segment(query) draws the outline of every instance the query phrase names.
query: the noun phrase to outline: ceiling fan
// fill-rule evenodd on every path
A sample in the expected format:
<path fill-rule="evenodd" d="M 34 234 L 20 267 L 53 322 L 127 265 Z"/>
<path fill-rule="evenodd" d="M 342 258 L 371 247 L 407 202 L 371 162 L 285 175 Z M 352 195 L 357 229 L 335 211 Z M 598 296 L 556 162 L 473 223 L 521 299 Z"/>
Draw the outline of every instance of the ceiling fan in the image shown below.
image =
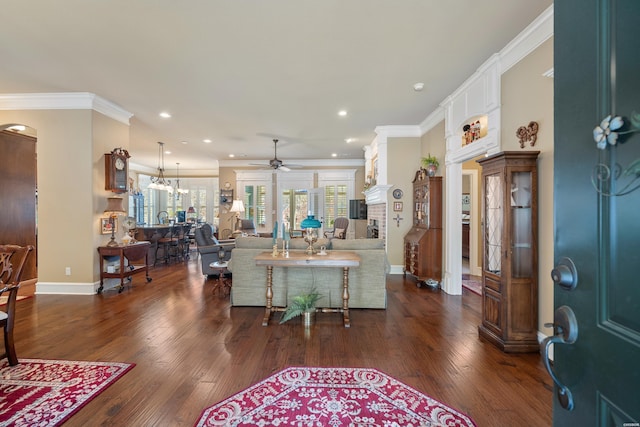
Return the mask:
<path fill-rule="evenodd" d="M 291 168 L 301 167 L 297 165 L 287 164 L 288 165 L 283 164 L 283 161 L 277 158 L 277 147 L 278 139 L 273 139 L 274 145 L 274 158 L 269 161 L 268 167 L 274 170 L 281 170 L 287 172 L 291 170 Z M 250 165 L 267 166 L 263 164 L 259 164 L 252 163 Z"/>

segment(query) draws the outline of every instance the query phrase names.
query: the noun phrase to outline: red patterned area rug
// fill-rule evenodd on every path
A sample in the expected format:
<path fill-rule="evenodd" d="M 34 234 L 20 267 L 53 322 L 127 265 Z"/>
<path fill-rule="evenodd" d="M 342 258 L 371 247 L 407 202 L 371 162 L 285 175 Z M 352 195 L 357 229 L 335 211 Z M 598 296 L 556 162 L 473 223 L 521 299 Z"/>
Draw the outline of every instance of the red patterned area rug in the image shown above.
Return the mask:
<path fill-rule="evenodd" d="M 474 422 L 467 416 L 419 392 L 383 373 L 374 369 L 354 368 L 320 368 L 292 367 L 279 372 L 205 410 L 195 426 L 368 426 L 475 426 Z"/>
<path fill-rule="evenodd" d="M 18 365 L 10 367 L 5 359 L 0 365 L 0 426 L 59 426 L 86 404 L 134 367 L 135 364 L 108 362 L 94 362 L 30 359 L 20 359 Z"/>

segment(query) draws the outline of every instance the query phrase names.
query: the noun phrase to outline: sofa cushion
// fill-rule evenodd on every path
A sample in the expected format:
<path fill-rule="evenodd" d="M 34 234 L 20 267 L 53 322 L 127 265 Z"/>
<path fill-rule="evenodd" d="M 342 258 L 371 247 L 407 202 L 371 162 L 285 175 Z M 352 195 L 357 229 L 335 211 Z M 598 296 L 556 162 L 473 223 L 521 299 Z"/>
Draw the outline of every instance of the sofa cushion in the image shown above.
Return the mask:
<path fill-rule="evenodd" d="M 359 250 L 380 249 L 384 249 L 384 241 L 381 239 L 349 239 L 345 240 L 339 239 L 333 239 L 331 249 L 336 250 Z"/>
<path fill-rule="evenodd" d="M 272 238 L 252 237 L 242 236 L 235 239 L 237 248 L 255 249 L 259 249 L 270 250 L 273 246 L 273 242 Z"/>
<path fill-rule="evenodd" d="M 297 238 L 290 240 L 289 249 L 292 250 L 304 250 L 308 248 L 308 243 L 303 239 Z M 330 240 L 325 238 L 319 238 L 312 246 L 317 250 L 319 250 L 321 246 L 329 247 Z"/>

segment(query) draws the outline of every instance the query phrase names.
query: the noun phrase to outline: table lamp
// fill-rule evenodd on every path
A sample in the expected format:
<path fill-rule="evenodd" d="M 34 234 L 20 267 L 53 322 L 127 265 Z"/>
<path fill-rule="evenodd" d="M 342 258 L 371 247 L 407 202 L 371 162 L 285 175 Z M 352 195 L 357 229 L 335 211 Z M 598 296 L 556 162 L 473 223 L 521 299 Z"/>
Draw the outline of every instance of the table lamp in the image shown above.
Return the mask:
<path fill-rule="evenodd" d="M 235 232 L 240 231 L 240 213 L 246 212 L 245 211 L 244 205 L 242 200 L 234 200 L 230 212 L 236 213 L 236 225 Z"/>
<path fill-rule="evenodd" d="M 111 229 L 111 240 L 107 244 L 108 247 L 118 246 L 118 244 L 115 240 L 115 235 L 116 219 L 118 214 L 122 214 L 126 213 L 123 207 L 123 199 L 120 197 L 109 197 L 107 207 L 103 212 L 109 215 L 109 222 Z"/>
<path fill-rule="evenodd" d="M 304 239 L 309 245 L 305 252 L 310 255 L 315 254 L 315 249 L 313 248 L 313 244 L 318 238 L 317 230 L 321 227 L 321 222 L 316 219 L 314 215 L 308 215 L 308 217 L 303 220 L 300 225 L 304 232 Z"/>

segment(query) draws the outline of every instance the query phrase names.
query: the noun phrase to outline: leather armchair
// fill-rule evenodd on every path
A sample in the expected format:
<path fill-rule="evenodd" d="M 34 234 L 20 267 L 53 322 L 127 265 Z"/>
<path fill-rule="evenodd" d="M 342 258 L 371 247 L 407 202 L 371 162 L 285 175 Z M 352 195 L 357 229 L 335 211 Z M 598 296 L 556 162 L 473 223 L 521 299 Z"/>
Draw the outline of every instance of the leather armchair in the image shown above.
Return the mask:
<path fill-rule="evenodd" d="M 229 261 L 231 257 L 231 253 L 236 243 L 232 241 L 218 241 L 213 234 L 213 227 L 209 224 L 204 224 L 195 230 L 195 240 L 197 245 L 197 249 L 200 256 L 202 272 L 205 275 L 218 275 L 219 271 L 214 270 L 209 267 L 210 264 L 217 261 L 222 262 Z"/>

